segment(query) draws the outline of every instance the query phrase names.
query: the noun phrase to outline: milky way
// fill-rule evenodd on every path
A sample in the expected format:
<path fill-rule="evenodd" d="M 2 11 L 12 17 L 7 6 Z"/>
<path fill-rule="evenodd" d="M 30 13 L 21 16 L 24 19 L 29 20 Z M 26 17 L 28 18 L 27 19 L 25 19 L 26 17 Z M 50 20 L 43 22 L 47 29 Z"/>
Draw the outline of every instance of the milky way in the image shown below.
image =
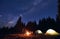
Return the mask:
<path fill-rule="evenodd" d="M 57 0 L 0 0 L 0 27 L 5 26 L 11 25 L 9 27 L 14 25 L 16 22 L 19 16 L 22 15 L 22 20 L 23 22 L 27 22 L 31 20 L 32 21 L 36 21 L 34 20 L 38 21 L 39 19 L 46 18 L 49 16 L 55 19 L 56 18 L 57 8 Z"/>

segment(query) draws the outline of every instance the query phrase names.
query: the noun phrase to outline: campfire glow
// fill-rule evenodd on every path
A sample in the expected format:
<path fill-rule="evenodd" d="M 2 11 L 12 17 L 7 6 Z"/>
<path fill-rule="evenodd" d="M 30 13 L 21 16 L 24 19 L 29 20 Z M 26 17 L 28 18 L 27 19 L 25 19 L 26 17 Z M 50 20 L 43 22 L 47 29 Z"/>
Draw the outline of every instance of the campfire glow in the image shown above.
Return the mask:
<path fill-rule="evenodd" d="M 27 30 L 24 34 L 24 36 L 31 36 L 32 32 L 28 31 Z"/>

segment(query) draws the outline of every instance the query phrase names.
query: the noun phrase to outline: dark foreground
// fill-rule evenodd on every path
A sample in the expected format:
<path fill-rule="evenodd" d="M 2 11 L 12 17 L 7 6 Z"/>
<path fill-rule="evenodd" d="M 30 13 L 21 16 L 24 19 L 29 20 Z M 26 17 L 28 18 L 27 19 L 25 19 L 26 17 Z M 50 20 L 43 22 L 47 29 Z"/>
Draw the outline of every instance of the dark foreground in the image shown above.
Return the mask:
<path fill-rule="evenodd" d="M 37 35 L 25 36 L 22 34 L 9 34 L 11 35 L 6 35 L 0 38 L 1 39 L 60 39 L 60 36 L 53 36 L 41 35 Z"/>

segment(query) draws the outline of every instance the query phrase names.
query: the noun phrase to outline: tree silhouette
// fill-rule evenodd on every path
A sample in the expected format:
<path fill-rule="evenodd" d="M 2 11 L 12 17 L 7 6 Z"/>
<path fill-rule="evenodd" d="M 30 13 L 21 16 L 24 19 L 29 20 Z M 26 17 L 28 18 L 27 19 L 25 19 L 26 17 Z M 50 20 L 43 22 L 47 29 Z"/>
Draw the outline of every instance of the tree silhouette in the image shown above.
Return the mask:
<path fill-rule="evenodd" d="M 36 29 L 37 24 L 36 24 L 35 20 L 34 22 L 30 21 L 29 21 L 26 26 L 26 29 L 28 29 L 32 31 L 35 31 Z"/>
<path fill-rule="evenodd" d="M 23 28 L 24 28 L 25 24 L 24 23 L 23 24 L 21 20 L 21 16 L 20 16 L 14 28 L 16 28 L 14 30 L 16 31 L 14 32 L 21 33 Z"/>
<path fill-rule="evenodd" d="M 49 17 L 45 19 L 44 17 L 41 21 L 40 19 L 39 23 L 38 28 L 42 30 L 44 32 L 46 32 L 46 30 L 51 28 L 54 29 L 55 27 L 55 23 L 56 23 L 54 19 Z"/>
<path fill-rule="evenodd" d="M 56 22 L 56 29 L 59 33 L 60 31 L 60 29 L 59 31 L 60 27 L 60 15 L 58 14 L 57 13 Z"/>

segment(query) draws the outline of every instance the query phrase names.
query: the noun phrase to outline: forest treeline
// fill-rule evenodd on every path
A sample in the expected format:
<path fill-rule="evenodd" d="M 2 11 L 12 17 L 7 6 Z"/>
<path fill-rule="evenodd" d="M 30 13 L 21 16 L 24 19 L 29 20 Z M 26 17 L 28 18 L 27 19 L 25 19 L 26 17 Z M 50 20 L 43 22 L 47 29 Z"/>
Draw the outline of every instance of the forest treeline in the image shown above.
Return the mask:
<path fill-rule="evenodd" d="M 60 32 L 59 28 L 60 30 L 60 22 L 58 20 L 54 20 L 54 19 L 49 17 L 47 18 L 43 18 L 41 21 L 40 19 L 38 24 L 37 25 L 36 21 L 32 21 L 34 22 L 30 21 L 26 24 L 21 21 L 21 17 L 20 16 L 15 26 L 10 28 L 6 27 L 0 28 L 0 34 L 9 34 L 18 33 L 22 33 L 23 28 L 24 29 L 27 29 L 33 31 L 34 32 L 36 30 L 40 30 L 45 33 L 48 29 L 53 29 L 57 31 L 58 32 Z"/>

